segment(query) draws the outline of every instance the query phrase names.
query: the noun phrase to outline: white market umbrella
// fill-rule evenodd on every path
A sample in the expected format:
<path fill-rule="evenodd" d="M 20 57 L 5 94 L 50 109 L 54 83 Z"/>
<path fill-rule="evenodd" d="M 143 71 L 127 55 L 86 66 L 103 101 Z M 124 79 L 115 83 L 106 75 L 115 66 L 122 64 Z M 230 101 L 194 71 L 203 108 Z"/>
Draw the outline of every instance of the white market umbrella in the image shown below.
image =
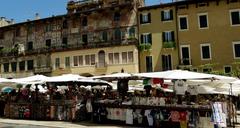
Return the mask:
<path fill-rule="evenodd" d="M 131 78 L 134 76 L 132 74 L 128 73 L 116 73 L 112 74 L 99 76 L 95 76 L 91 78 L 93 78 L 107 80 L 111 80 L 122 79 Z"/>
<path fill-rule="evenodd" d="M 79 80 L 80 79 L 87 78 L 76 74 L 63 74 L 65 75 L 57 76 L 50 77 L 45 81 L 48 82 L 74 82 Z"/>
<path fill-rule="evenodd" d="M 24 78 L 12 79 L 11 81 L 16 83 L 25 84 L 31 84 L 44 83 L 49 77 L 42 75 L 35 75 L 33 76 L 26 77 Z"/>
<path fill-rule="evenodd" d="M 12 81 L 10 79 L 0 78 L 0 83 L 7 83 Z"/>
<path fill-rule="evenodd" d="M 193 72 L 182 70 L 171 70 L 167 71 L 159 72 L 141 73 L 135 74 L 135 76 L 149 78 L 154 78 L 171 79 L 212 79 L 213 77 L 212 75 L 208 74 Z"/>
<path fill-rule="evenodd" d="M 79 79 L 75 82 L 85 83 L 91 85 L 91 84 L 95 84 L 96 86 L 96 84 L 101 85 L 112 85 L 112 83 L 99 79 L 87 78 L 83 78 Z"/>

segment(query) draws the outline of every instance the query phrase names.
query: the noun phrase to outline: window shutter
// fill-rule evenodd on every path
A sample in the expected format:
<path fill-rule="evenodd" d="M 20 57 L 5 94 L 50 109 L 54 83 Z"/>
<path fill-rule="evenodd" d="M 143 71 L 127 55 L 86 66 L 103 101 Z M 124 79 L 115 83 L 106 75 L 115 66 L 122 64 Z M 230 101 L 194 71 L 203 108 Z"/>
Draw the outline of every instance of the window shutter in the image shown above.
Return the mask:
<path fill-rule="evenodd" d="M 151 13 L 148 13 L 148 23 L 151 23 Z"/>
<path fill-rule="evenodd" d="M 170 10 L 170 20 L 173 20 L 173 10 Z"/>
<path fill-rule="evenodd" d="M 171 34 L 172 41 L 175 41 L 174 31 L 172 31 Z"/>
<path fill-rule="evenodd" d="M 151 44 L 152 44 L 152 34 L 149 34 L 148 37 L 148 43 Z"/>
<path fill-rule="evenodd" d="M 142 18 L 142 14 L 140 14 L 140 24 L 142 24 L 143 23 Z"/>
<path fill-rule="evenodd" d="M 165 32 L 162 32 L 162 42 L 165 42 Z"/>
<path fill-rule="evenodd" d="M 143 41 L 143 35 L 141 35 L 141 44 L 145 43 Z"/>
<path fill-rule="evenodd" d="M 164 21 L 164 11 L 161 11 L 161 21 Z"/>

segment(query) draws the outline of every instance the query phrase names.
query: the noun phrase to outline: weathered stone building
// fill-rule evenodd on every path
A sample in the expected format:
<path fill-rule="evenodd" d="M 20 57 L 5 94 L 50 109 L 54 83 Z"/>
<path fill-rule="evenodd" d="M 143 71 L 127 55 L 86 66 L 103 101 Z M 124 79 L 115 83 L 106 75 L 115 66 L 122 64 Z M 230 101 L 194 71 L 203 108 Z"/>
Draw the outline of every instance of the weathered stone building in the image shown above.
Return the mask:
<path fill-rule="evenodd" d="M 74 73 L 84 75 L 92 75 L 109 74 L 115 72 L 120 72 L 122 69 L 126 72 L 138 72 L 138 66 L 137 35 L 137 8 L 144 5 L 144 0 L 86 0 L 84 1 L 70 1 L 67 6 L 68 14 L 30 21 L 7 26 L 0 28 L 0 49 L 1 77 L 10 78 L 23 77 L 35 74 L 53 75 L 57 75 L 65 73 Z"/>

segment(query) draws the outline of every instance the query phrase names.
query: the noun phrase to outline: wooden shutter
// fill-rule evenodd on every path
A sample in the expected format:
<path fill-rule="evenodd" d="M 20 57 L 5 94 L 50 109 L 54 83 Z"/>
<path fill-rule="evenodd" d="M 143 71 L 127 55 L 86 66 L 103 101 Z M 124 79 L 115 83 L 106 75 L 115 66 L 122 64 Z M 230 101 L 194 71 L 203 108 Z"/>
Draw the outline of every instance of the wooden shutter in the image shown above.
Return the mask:
<path fill-rule="evenodd" d="M 173 10 L 170 10 L 170 20 L 173 20 Z"/>
<path fill-rule="evenodd" d="M 143 23 L 142 18 L 142 14 L 140 14 L 140 24 L 142 24 Z"/>
<path fill-rule="evenodd" d="M 171 32 L 172 41 L 175 41 L 174 31 Z"/>
<path fill-rule="evenodd" d="M 148 23 L 151 23 L 151 13 L 148 13 Z"/>
<path fill-rule="evenodd" d="M 143 35 L 141 33 L 141 44 L 145 43 L 143 41 Z"/>
<path fill-rule="evenodd" d="M 162 32 L 162 42 L 165 42 L 165 32 Z"/>
<path fill-rule="evenodd" d="M 148 34 L 148 43 L 152 44 L 152 34 Z"/>
<path fill-rule="evenodd" d="M 161 11 L 161 21 L 164 21 L 164 11 Z"/>

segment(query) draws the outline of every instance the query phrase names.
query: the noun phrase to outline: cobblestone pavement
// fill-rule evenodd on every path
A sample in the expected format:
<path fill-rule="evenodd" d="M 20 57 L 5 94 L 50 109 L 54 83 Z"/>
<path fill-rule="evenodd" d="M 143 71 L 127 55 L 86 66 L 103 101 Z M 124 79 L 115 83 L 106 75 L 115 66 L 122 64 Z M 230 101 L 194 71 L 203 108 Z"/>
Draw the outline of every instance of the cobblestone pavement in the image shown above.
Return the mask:
<path fill-rule="evenodd" d="M 89 123 L 85 122 L 81 123 L 75 123 L 59 121 L 39 121 L 27 120 L 23 120 L 5 119 L 1 119 L 0 117 L 0 128 L 124 128 L 123 126 L 105 125 Z"/>

